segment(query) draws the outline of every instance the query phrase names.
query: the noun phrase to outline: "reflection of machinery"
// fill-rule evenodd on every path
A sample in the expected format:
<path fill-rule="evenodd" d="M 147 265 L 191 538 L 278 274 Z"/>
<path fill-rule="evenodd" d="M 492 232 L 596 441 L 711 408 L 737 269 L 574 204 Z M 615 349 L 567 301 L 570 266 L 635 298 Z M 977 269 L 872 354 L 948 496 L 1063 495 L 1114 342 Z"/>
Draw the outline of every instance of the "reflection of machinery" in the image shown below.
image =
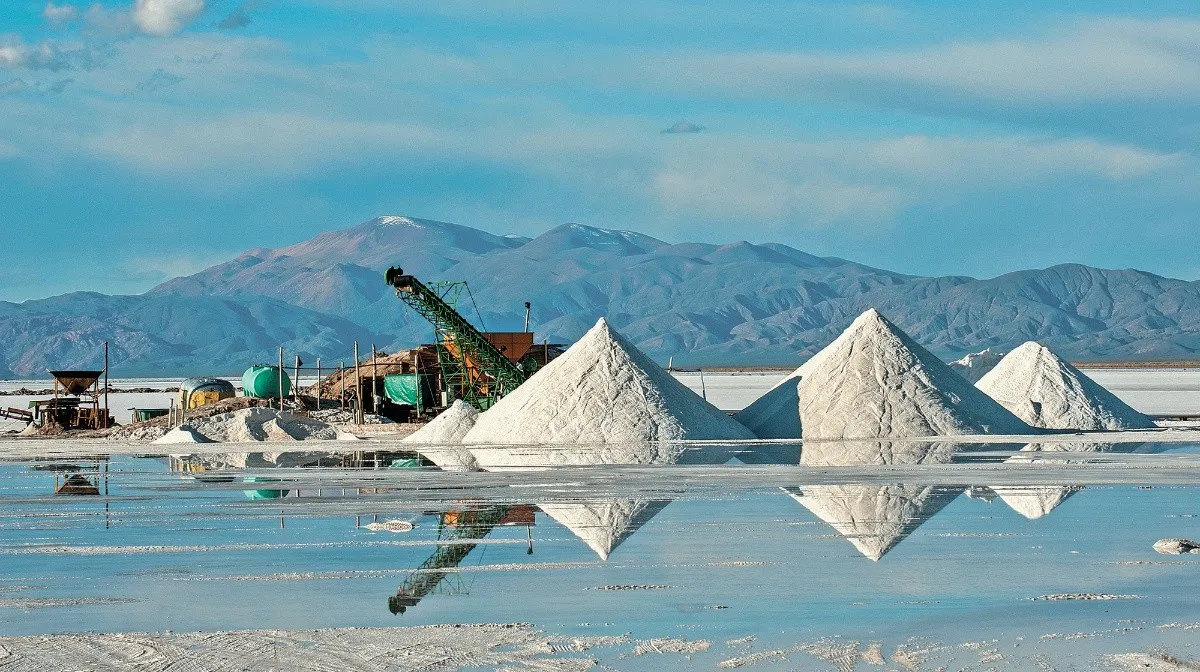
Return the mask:
<path fill-rule="evenodd" d="M 504 505 L 442 513 L 438 531 L 439 544 L 437 550 L 404 580 L 394 596 L 388 598 L 389 610 L 394 614 L 399 614 L 416 605 L 427 595 L 434 591 L 448 575 L 453 572 L 478 544 L 486 536 L 497 526 L 523 526 L 528 528 L 534 525 L 535 508 L 527 505 Z M 527 553 L 532 553 L 532 541 L 530 540 Z"/>
<path fill-rule="evenodd" d="M 180 408 L 188 410 L 225 399 L 233 398 L 236 394 L 233 384 L 226 380 L 208 377 L 193 377 L 185 380 L 181 383 L 178 402 Z"/>
<path fill-rule="evenodd" d="M 397 296 L 434 326 L 437 350 L 442 379 L 443 406 L 449 405 L 453 398 L 460 398 L 481 410 L 485 410 L 525 381 L 532 371 L 550 359 L 550 348 L 533 348 L 532 332 L 504 332 L 482 333 L 455 309 L 457 293 L 466 287 L 464 282 L 433 283 L 433 289 L 396 266 L 386 272 L 385 281 L 395 289 Z"/>
<path fill-rule="evenodd" d="M 98 429 L 112 425 L 113 418 L 107 416 L 107 409 L 101 408 L 100 400 L 101 394 L 99 379 L 105 371 L 51 371 L 54 381 L 54 398 L 30 402 L 33 423 L 39 427 L 48 423 L 55 424 L 65 429 Z"/>

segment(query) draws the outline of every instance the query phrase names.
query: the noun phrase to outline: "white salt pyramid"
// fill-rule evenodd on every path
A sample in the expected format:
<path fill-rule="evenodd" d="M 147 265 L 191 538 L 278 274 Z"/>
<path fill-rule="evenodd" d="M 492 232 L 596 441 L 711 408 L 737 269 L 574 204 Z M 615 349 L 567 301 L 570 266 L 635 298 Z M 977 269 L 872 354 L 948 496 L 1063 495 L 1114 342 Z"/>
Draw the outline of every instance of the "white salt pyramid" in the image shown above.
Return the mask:
<path fill-rule="evenodd" d="M 593 444 L 662 442 L 684 440 L 754 439 L 750 431 L 683 385 L 660 366 L 610 328 L 602 318 L 579 341 L 480 416 L 463 441 L 469 444 Z"/>
<path fill-rule="evenodd" d="M 1031 520 L 1039 519 L 1050 513 L 1072 495 L 1083 488 L 1079 486 L 1048 486 L 1032 485 L 1028 486 L 996 486 L 992 488 L 1002 501 L 1019 514 Z"/>
<path fill-rule="evenodd" d="M 462 445 L 462 440 L 474 425 L 480 414 L 478 410 L 460 399 L 419 430 L 401 441 L 404 443 L 421 444 L 416 450 L 436 465 L 443 468 L 473 469 L 477 467 L 476 461 L 470 450 Z"/>
<path fill-rule="evenodd" d="M 988 348 L 982 351 L 968 354 L 958 360 L 949 363 L 950 367 L 970 382 L 975 383 L 995 367 L 1004 358 L 1004 353 Z"/>
<path fill-rule="evenodd" d="M 800 416 L 804 439 L 838 439 L 933 436 L 976 434 L 1026 434 L 1034 431 L 998 403 L 979 391 L 942 361 L 930 353 L 889 322 L 872 308 L 860 315 L 807 373 L 798 389 Z"/>
<path fill-rule="evenodd" d="M 537 505 L 542 511 L 568 529 L 592 549 L 603 560 L 607 560 L 611 553 L 667 505 L 669 501 L 623 499 L 598 501 L 543 504 Z"/>
<path fill-rule="evenodd" d="M 802 432 L 799 411 L 799 387 L 802 377 L 793 374 L 735 415 L 734 419 L 749 429 L 760 439 L 800 439 Z"/>
<path fill-rule="evenodd" d="M 1011 352 L 975 385 L 1031 426 L 1052 429 L 1068 429 L 1088 431 L 1155 428 L 1153 420 L 1131 408 L 1117 397 L 1042 345 L 1029 341 Z"/>
<path fill-rule="evenodd" d="M 877 561 L 962 492 L 961 488 L 950 486 L 912 485 L 819 485 L 800 488 L 784 488 L 789 495 L 851 543 L 859 552 L 872 561 Z M 952 461 L 956 447 L 948 443 L 850 442 L 806 443 L 801 458 L 801 464 L 809 466 L 850 466 L 906 464 L 944 464 Z"/>

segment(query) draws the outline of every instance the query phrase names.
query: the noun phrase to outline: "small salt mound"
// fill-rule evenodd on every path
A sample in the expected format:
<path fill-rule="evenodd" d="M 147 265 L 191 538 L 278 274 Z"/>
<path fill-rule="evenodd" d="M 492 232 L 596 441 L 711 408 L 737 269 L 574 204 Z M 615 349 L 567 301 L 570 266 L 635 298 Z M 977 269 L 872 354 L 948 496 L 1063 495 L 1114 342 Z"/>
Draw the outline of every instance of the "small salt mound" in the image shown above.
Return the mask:
<path fill-rule="evenodd" d="M 1033 431 L 998 403 L 982 393 L 938 359 L 889 322 L 872 308 L 859 316 L 806 376 L 799 388 L 800 416 L 804 439 L 833 439 L 934 436 L 974 434 L 1027 434 Z"/>
<path fill-rule="evenodd" d="M 1014 350 L 976 384 L 978 388 L 1032 426 L 1053 429 L 1069 429 L 1087 431 L 1137 429 L 1147 429 L 1157 427 L 1151 419 L 1133 409 L 1093 380 L 1040 344 L 1030 341 Z"/>
<path fill-rule="evenodd" d="M 577 503 L 538 504 L 542 511 L 565 527 L 582 540 L 603 560 L 607 560 L 612 552 L 669 503 L 668 501 L 620 500 L 607 500 Z"/>
<path fill-rule="evenodd" d="M 323 422 L 295 417 L 288 413 L 262 407 L 252 407 L 196 420 L 193 424 L 194 429 L 211 441 L 222 442 L 292 441 L 305 440 L 335 440 L 338 431 Z"/>
<path fill-rule="evenodd" d="M 793 374 L 747 407 L 735 415 L 733 418 L 749 429 L 760 439 L 801 439 L 801 424 L 799 412 L 799 386 L 802 380 L 800 376 Z"/>
<path fill-rule="evenodd" d="M 1082 488 L 1078 486 L 993 486 L 993 491 L 1013 510 L 1028 519 L 1035 520 L 1045 516 Z"/>
<path fill-rule="evenodd" d="M 154 444 L 193 444 L 210 443 L 210 440 L 189 425 L 184 424 L 171 430 L 159 438 L 153 441 Z"/>
<path fill-rule="evenodd" d="M 1003 359 L 1004 353 L 989 348 L 982 351 L 968 354 L 958 360 L 949 363 L 950 367 L 971 383 L 976 383 Z"/>
<path fill-rule="evenodd" d="M 456 400 L 453 404 L 429 423 L 416 432 L 401 441 L 405 443 L 423 444 L 416 449 L 433 463 L 442 468 L 458 468 L 473 469 L 477 468 L 476 461 L 470 450 L 461 445 L 462 440 L 474 426 L 479 414 L 478 410 L 461 400 Z"/>
<path fill-rule="evenodd" d="M 469 444 L 591 444 L 705 440 L 753 439 L 753 433 L 701 398 L 609 327 L 603 318 L 575 344 L 480 416 L 463 441 Z"/>

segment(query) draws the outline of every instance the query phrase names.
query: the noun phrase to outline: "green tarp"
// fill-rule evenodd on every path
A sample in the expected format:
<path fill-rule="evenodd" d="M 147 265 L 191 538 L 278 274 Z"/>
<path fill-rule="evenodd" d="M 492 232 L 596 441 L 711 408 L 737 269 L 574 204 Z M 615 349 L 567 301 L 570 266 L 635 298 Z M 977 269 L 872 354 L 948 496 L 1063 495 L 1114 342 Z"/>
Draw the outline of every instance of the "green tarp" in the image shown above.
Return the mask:
<path fill-rule="evenodd" d="M 425 408 L 430 406 L 432 401 L 432 395 L 427 377 L 419 374 L 395 374 L 385 376 L 384 383 L 385 396 L 394 403 L 408 405 L 418 408 Z"/>

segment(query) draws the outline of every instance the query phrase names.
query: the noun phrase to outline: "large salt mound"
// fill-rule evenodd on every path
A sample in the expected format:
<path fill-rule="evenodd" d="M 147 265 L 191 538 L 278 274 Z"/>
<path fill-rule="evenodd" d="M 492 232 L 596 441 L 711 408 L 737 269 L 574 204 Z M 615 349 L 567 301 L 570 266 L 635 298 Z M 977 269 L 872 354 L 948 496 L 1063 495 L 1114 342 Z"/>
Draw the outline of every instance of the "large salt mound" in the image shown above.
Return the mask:
<path fill-rule="evenodd" d="M 1155 423 L 1150 418 L 1136 411 L 1074 367 L 1040 344 L 1030 341 L 1015 349 L 975 385 L 1030 425 L 1050 429 L 1068 429 L 1088 431 L 1155 428 Z"/>
<path fill-rule="evenodd" d="M 999 404 L 980 391 L 893 325 L 872 308 L 859 316 L 805 377 L 798 389 L 803 439 L 838 439 L 935 436 L 974 434 L 1026 434 L 1034 431 Z"/>
<path fill-rule="evenodd" d="M 568 529 L 584 542 L 604 561 L 622 543 L 638 530 L 641 526 L 665 507 L 669 501 L 619 500 L 605 500 L 588 502 L 543 504 L 538 505 L 542 511 Z"/>
<path fill-rule="evenodd" d="M 576 343 L 481 416 L 463 439 L 467 444 L 576 444 L 637 443 L 688 440 L 753 439 L 753 433 L 702 399 L 610 328 L 603 318 Z"/>
<path fill-rule="evenodd" d="M 995 367 L 1004 358 L 1004 353 L 989 348 L 982 351 L 968 354 L 958 360 L 949 363 L 950 367 L 971 383 L 975 383 Z"/>
<path fill-rule="evenodd" d="M 802 431 L 799 410 L 799 394 L 798 389 L 802 381 L 800 376 L 793 374 L 734 416 L 734 419 L 749 429 L 760 439 L 800 439 Z"/>
<path fill-rule="evenodd" d="M 470 450 L 461 445 L 462 440 L 474 425 L 479 415 L 478 410 L 461 400 L 456 400 L 453 404 L 420 430 L 402 440 L 403 443 L 422 444 L 415 449 L 439 467 L 473 469 L 477 466 L 476 461 Z"/>
<path fill-rule="evenodd" d="M 216 442 L 296 441 L 301 440 L 335 440 L 338 432 L 329 425 L 322 422 L 296 417 L 288 413 L 262 407 L 253 407 L 191 421 L 192 428 L 207 439 Z"/>

